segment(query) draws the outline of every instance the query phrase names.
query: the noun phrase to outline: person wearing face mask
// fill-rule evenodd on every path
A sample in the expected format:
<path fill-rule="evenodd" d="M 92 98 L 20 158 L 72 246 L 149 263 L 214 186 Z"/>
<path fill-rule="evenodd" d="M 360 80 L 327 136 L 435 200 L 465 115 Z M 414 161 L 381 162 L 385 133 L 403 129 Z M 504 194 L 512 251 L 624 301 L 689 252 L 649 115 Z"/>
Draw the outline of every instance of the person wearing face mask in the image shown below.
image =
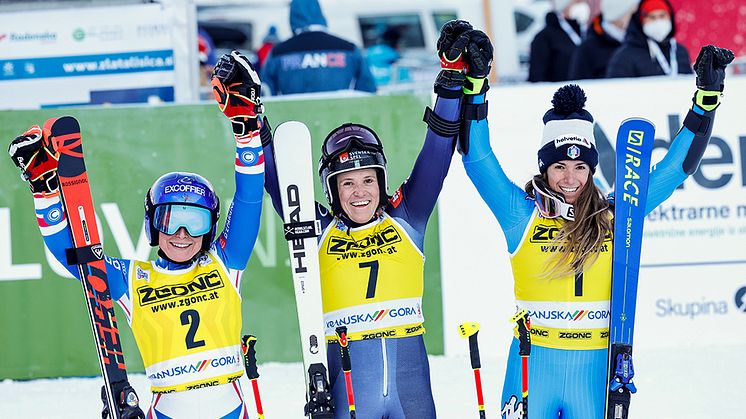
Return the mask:
<path fill-rule="evenodd" d="M 675 76 L 679 74 L 692 74 L 691 62 L 689 53 L 685 46 L 677 42 L 675 38 L 675 14 L 673 8 L 668 0 L 642 0 L 632 17 L 624 40 L 621 47 L 614 53 L 609 61 L 606 78 L 661 76 L 664 75 Z"/>
<path fill-rule="evenodd" d="M 592 20 L 585 38 L 573 54 L 570 65 L 569 80 L 592 79 L 597 79 L 605 77 L 609 61 L 612 55 L 621 44 L 623 40 L 631 17 L 637 7 L 639 0 L 601 0 L 601 14 Z"/>
<path fill-rule="evenodd" d="M 531 44 L 528 82 L 554 82 L 568 80 L 570 60 L 577 46 L 581 44 L 590 15 L 590 8 L 586 0 L 553 0 L 553 10 L 546 15 L 546 26 L 536 35 Z"/>

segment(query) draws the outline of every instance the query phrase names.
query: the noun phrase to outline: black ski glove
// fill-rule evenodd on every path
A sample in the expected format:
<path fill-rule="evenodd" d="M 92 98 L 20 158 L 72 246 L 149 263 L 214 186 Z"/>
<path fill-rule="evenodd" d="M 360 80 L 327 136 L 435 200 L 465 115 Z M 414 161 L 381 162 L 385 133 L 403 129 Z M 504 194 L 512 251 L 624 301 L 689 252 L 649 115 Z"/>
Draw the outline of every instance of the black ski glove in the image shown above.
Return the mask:
<path fill-rule="evenodd" d="M 213 94 L 222 112 L 231 120 L 234 133 L 238 136 L 244 136 L 260 128 L 260 123 L 257 116 L 264 111 L 260 100 L 261 88 L 261 81 L 257 73 L 247 58 L 239 52 L 234 50 L 229 54 L 224 54 L 218 61 L 213 71 L 212 78 Z"/>
<path fill-rule="evenodd" d="M 734 60 L 734 55 L 732 51 L 711 45 L 705 45 L 700 51 L 694 65 L 694 69 L 697 75 L 696 84 L 698 89 L 693 100 L 696 104 L 706 111 L 711 111 L 715 109 L 719 106 L 721 94 L 724 90 L 725 68 Z"/>
<path fill-rule="evenodd" d="M 477 94 L 486 92 L 489 87 L 486 82 L 486 78 L 489 74 L 493 57 L 493 47 L 489 38 L 483 31 L 477 30 L 472 30 L 466 33 L 469 39 L 466 50 L 466 82 L 464 86 L 464 94 Z"/>
<path fill-rule="evenodd" d="M 451 88 L 462 87 L 465 80 L 463 72 L 465 68 L 464 55 L 468 39 L 464 34 L 472 29 L 471 23 L 461 20 L 451 20 L 442 27 L 437 44 L 438 56 L 440 60 L 442 69 L 435 81 L 435 92 L 439 94 L 444 93 L 441 88 Z"/>
<path fill-rule="evenodd" d="M 58 160 L 54 153 L 48 146 L 43 137 L 42 130 L 38 125 L 34 125 L 21 135 L 15 138 L 9 145 L 8 152 L 14 164 L 21 169 L 23 179 L 29 183 L 32 193 L 36 195 L 55 195 L 58 191 L 58 179 L 57 174 Z"/>

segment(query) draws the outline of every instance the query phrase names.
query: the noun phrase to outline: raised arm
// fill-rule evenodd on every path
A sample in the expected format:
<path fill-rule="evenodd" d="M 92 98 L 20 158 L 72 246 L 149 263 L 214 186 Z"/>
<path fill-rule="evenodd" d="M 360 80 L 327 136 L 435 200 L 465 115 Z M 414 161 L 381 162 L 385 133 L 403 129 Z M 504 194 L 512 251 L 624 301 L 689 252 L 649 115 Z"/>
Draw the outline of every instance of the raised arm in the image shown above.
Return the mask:
<path fill-rule="evenodd" d="M 649 213 L 664 201 L 669 198 L 677 187 L 690 175 L 696 172 L 709 141 L 714 123 L 714 116 L 724 89 L 725 68 L 733 60 L 734 56 L 730 50 L 709 45 L 702 48 L 695 62 L 696 80 L 697 89 L 694 95 L 693 104 L 686 117 L 681 128 L 672 142 L 668 152 L 662 160 L 654 166 L 651 171 L 646 212 Z"/>
<path fill-rule="evenodd" d="M 388 211 L 392 216 L 404 218 L 423 237 L 428 220 L 435 206 L 450 166 L 461 117 L 461 105 L 463 98 L 462 88 L 465 81 L 464 70 L 465 66 L 464 53 L 468 40 L 466 33 L 473 28 L 467 21 L 455 20 L 446 23 L 442 28 L 437 47 L 442 69 L 434 82 L 434 91 L 437 96 L 434 110 L 426 109 L 424 119 L 428 127 L 423 146 L 415 162 L 412 172 L 408 178 L 394 194 Z"/>
<path fill-rule="evenodd" d="M 68 221 L 61 200 L 57 177 L 58 159 L 48 146 L 49 142 L 44 136 L 39 126 L 35 125 L 11 142 L 8 151 L 15 165 L 21 169 L 22 178 L 28 182 L 32 193 L 37 221 L 45 246 L 73 277 L 79 279 L 78 268 L 74 265 L 68 265 L 65 254 L 66 249 L 73 247 Z M 123 304 L 121 297 L 127 294 L 128 290 L 126 278 L 127 261 L 121 259 L 106 257 L 107 274 L 112 298 Z"/>
<path fill-rule="evenodd" d="M 467 76 L 467 85 L 465 91 L 464 117 L 458 147 L 466 172 L 482 198 L 488 206 L 504 231 L 510 252 L 518 245 L 527 223 L 533 211 L 533 202 L 526 200 L 527 195 L 523 190 L 508 179 L 493 152 L 490 145 L 489 130 L 487 119 L 487 104 L 485 96 L 489 87 L 485 78 L 489 70 L 481 78 Z M 490 42 L 484 34 L 476 34 L 476 38 L 480 43 Z M 470 51 L 479 50 L 469 47 Z"/>
<path fill-rule="evenodd" d="M 216 240 L 215 247 L 222 257 L 228 268 L 240 270 L 245 269 L 258 235 L 262 205 L 264 177 L 264 157 L 261 138 L 262 122 L 259 116 L 263 110 L 260 98 L 261 82 L 256 72 L 248 60 L 237 51 L 233 51 L 230 55 L 226 54 L 221 57 L 215 68 L 212 79 L 214 96 L 222 112 L 230 119 L 236 143 L 235 166 L 235 191 L 231 205 L 228 209 L 224 230 Z"/>

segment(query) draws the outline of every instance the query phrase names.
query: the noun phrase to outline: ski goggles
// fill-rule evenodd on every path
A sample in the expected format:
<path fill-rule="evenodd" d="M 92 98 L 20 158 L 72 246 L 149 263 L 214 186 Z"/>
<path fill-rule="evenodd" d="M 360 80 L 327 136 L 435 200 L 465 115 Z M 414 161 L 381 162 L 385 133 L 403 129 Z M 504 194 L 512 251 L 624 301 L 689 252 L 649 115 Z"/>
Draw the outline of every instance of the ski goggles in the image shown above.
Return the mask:
<path fill-rule="evenodd" d="M 156 207 L 153 220 L 153 226 L 159 231 L 168 235 L 173 235 L 183 226 L 191 237 L 198 237 L 204 235 L 210 232 L 212 228 L 212 215 L 209 209 L 188 205 L 177 205 L 171 204 Z"/>
<path fill-rule="evenodd" d="M 334 134 L 326 139 L 323 150 L 322 150 L 325 157 L 333 156 L 349 149 L 353 141 L 363 148 L 369 148 L 377 151 L 381 151 L 383 147 L 379 139 L 370 131 L 361 129 L 359 129 L 352 131 L 345 131 Z"/>
<path fill-rule="evenodd" d="M 537 184 L 536 180 L 532 178 L 532 183 L 534 191 L 534 197 L 537 209 L 544 218 L 556 218 L 561 217 L 570 221 L 574 221 L 574 209 L 573 205 L 566 203 L 563 198 L 547 190 L 541 185 Z"/>

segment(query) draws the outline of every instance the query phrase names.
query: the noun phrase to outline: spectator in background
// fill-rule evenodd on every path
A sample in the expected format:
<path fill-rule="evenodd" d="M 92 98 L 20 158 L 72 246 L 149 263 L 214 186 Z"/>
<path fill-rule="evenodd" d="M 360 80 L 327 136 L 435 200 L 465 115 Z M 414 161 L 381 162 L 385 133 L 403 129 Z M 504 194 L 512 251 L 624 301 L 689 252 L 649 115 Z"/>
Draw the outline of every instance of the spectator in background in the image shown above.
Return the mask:
<path fill-rule="evenodd" d="M 590 17 L 590 8 L 586 0 L 553 0 L 553 10 L 546 15 L 546 26 L 535 37 L 531 44 L 528 82 L 540 82 L 547 81 L 554 82 L 568 80 L 570 61 L 573 53 L 582 40 L 585 31 L 585 27 Z"/>
<path fill-rule="evenodd" d="M 396 26 L 392 26 L 385 29 L 379 38 L 379 43 L 368 48 L 366 52 L 366 58 L 377 86 L 381 86 L 396 83 L 411 81 L 408 69 L 396 65 L 401 58 L 399 51 L 399 47 L 402 36 L 402 29 Z"/>
<path fill-rule="evenodd" d="M 676 43 L 675 34 L 674 12 L 669 0 L 642 0 L 630 21 L 625 38 L 621 46 L 611 57 L 607 71 L 606 76 L 610 78 L 621 77 L 637 77 L 685 74 L 692 74 L 691 60 L 687 49 L 683 45 Z"/>
<path fill-rule="evenodd" d="M 265 63 L 268 56 L 273 47 L 279 42 L 279 38 L 277 34 L 277 30 L 276 26 L 272 25 L 268 28 L 268 32 L 263 39 L 260 47 L 257 51 L 259 70 L 260 72 Z"/>
<path fill-rule="evenodd" d="M 294 36 L 287 40 L 274 46 L 265 63 L 262 74 L 265 85 L 273 95 L 330 91 L 352 89 L 372 92 L 376 91 L 375 82 L 359 48 L 352 43 L 326 33 L 326 21 L 317 0 L 292 0 L 290 4 L 290 23 Z"/>
<path fill-rule="evenodd" d="M 592 21 L 585 38 L 573 54 L 570 65 L 569 74 L 569 79 L 573 80 L 586 79 L 600 79 L 606 76 L 607 66 L 612 55 L 621 44 L 624 39 L 627 27 L 631 17 L 638 5 L 639 0 L 601 0 L 601 14 Z"/>
<path fill-rule="evenodd" d="M 198 30 L 198 55 L 200 67 L 199 75 L 200 89 L 200 99 L 205 100 L 212 99 L 212 93 L 211 78 L 214 67 L 216 63 L 215 48 L 214 42 L 205 29 L 200 27 Z"/>

